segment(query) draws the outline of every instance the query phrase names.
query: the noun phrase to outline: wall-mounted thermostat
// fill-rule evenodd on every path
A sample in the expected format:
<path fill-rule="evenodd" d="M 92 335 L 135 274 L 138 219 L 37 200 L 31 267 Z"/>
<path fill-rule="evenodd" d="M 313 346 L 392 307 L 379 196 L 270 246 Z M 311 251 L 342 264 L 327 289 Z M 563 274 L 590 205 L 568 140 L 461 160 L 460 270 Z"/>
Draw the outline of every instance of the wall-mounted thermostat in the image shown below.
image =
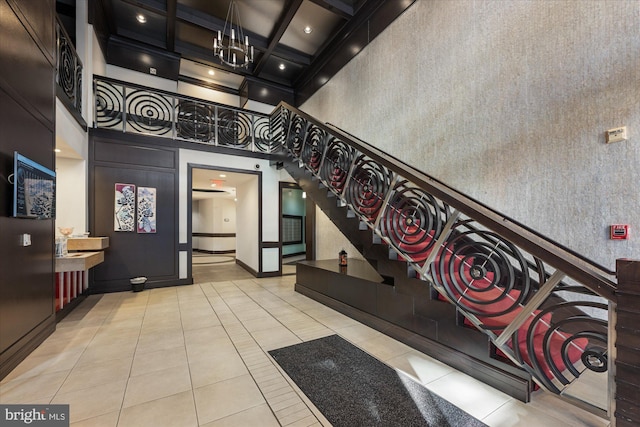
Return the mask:
<path fill-rule="evenodd" d="M 624 240 L 628 239 L 629 235 L 629 225 L 623 224 L 615 224 L 610 226 L 610 238 L 613 240 Z"/>

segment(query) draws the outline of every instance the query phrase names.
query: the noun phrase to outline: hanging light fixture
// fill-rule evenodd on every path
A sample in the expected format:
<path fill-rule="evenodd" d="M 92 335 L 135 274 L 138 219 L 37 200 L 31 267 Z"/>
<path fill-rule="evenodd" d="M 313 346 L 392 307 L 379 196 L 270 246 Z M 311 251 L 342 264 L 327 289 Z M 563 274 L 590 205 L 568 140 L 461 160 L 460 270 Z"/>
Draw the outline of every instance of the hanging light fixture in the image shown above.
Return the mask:
<path fill-rule="evenodd" d="M 222 63 L 233 68 L 247 68 L 249 64 L 253 62 L 254 56 L 254 47 L 250 46 L 248 36 L 244 34 L 240 19 L 239 11 L 235 0 L 232 0 L 229 7 L 223 31 L 218 31 L 216 36 L 213 40 L 213 50 L 214 56 L 218 56 Z M 229 28 L 229 33 L 226 32 Z"/>

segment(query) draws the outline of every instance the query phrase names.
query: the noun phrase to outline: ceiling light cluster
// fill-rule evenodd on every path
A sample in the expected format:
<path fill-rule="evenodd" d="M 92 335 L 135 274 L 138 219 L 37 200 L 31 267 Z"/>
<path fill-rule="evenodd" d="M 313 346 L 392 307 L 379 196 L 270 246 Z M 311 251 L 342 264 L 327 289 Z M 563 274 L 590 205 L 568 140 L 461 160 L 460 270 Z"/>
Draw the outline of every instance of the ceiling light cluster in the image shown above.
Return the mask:
<path fill-rule="evenodd" d="M 253 62 L 254 56 L 254 47 L 250 46 L 248 36 L 244 34 L 237 5 L 236 0 L 232 0 L 229 7 L 223 30 L 218 32 L 216 37 L 213 40 L 213 55 L 219 57 L 222 63 L 233 68 L 247 68 L 249 64 Z M 227 34 L 227 28 L 229 28 L 229 34 Z"/>
<path fill-rule="evenodd" d="M 137 14 L 136 18 L 139 23 L 145 23 L 147 22 L 147 18 L 142 14 Z"/>

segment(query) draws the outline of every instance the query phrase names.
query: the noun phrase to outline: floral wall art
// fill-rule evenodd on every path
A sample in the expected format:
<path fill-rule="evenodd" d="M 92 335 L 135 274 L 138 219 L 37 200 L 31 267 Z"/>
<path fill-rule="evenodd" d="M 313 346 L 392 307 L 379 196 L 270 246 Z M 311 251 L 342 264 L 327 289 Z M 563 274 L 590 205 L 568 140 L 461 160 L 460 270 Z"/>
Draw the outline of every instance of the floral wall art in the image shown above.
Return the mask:
<path fill-rule="evenodd" d="M 138 187 L 138 197 L 137 228 L 137 233 L 156 233 L 156 188 L 148 187 Z"/>
<path fill-rule="evenodd" d="M 135 194 L 136 186 L 132 184 L 115 183 L 115 190 L 114 221 L 114 231 L 132 232 L 135 228 Z"/>

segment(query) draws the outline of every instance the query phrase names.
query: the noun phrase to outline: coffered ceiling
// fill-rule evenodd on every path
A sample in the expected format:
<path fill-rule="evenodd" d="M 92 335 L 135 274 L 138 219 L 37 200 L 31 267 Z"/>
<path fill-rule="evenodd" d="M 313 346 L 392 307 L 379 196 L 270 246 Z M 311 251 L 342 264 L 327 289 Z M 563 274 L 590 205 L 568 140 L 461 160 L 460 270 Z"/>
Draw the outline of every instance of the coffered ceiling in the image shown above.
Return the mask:
<path fill-rule="evenodd" d="M 233 69 L 222 64 L 212 53 L 213 36 L 224 27 L 230 0 L 89 0 L 90 17 L 109 63 L 145 72 L 153 72 L 162 77 L 203 85 L 238 94 L 242 97 L 272 103 L 278 99 L 260 99 L 261 94 L 269 93 L 296 105 L 302 103 L 416 0 L 237 0 L 241 22 L 255 53 L 254 62 L 247 68 Z M 65 4 L 70 0 L 57 0 Z M 141 14 L 145 19 L 137 19 Z"/>

